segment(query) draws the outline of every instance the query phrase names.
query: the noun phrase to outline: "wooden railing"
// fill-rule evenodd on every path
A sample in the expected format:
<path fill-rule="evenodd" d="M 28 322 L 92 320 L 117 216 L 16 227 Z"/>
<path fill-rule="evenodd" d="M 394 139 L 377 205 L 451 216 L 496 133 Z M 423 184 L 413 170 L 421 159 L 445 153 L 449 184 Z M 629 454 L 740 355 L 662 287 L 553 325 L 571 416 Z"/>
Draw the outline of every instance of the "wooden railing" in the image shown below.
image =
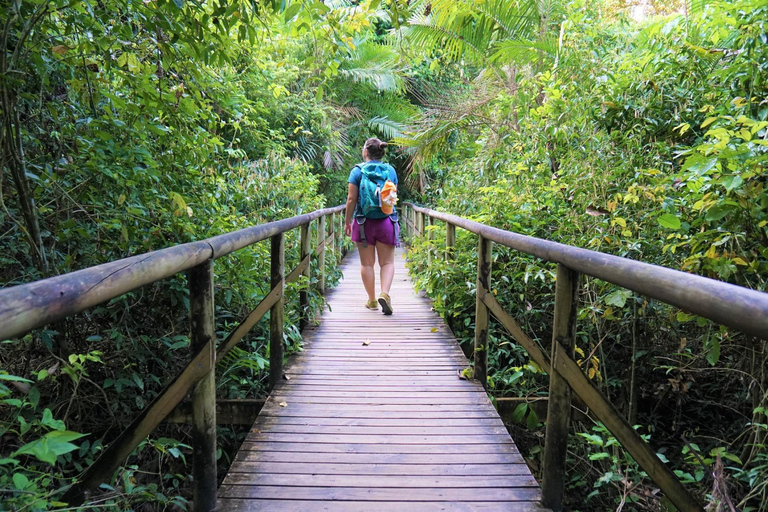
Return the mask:
<path fill-rule="evenodd" d="M 281 379 L 283 363 L 283 314 L 285 285 L 296 281 L 302 276 L 309 277 L 312 252 L 318 256 L 318 288 L 322 294 L 325 287 L 325 246 L 336 247 L 342 242 L 343 218 L 344 204 L 210 238 L 120 260 L 28 284 L 0 290 L 0 340 L 17 337 L 146 285 L 189 270 L 191 340 L 190 344 L 191 361 L 102 453 L 99 457 L 66 492 L 61 500 L 75 506 L 84 502 L 89 492 L 108 479 L 143 439 L 153 431 L 191 391 L 191 410 L 194 490 L 193 495 L 194 510 L 207 512 L 216 509 L 216 429 L 215 362 L 234 347 L 265 314 L 270 310 L 270 389 Z M 251 313 L 217 346 L 215 332 L 213 287 L 214 283 L 213 260 L 269 238 L 271 242 L 271 290 Z M 284 232 L 300 227 L 300 260 L 298 266 L 285 277 Z M 300 291 L 301 327 L 307 326 L 309 311 L 309 296 L 306 288 Z M 311 250 L 310 223 L 318 218 L 316 249 Z M 326 217 L 330 217 L 330 233 L 326 236 Z"/>
<path fill-rule="evenodd" d="M 556 511 L 562 510 L 568 427 L 571 405 L 571 392 L 575 392 L 679 510 L 702 512 L 703 508 L 622 415 L 589 380 L 573 359 L 577 306 L 577 292 L 581 273 L 606 281 L 656 299 L 762 339 L 768 339 L 768 294 L 666 268 L 505 231 L 459 217 L 406 203 L 404 216 L 408 236 L 425 236 L 431 240 L 433 230 L 424 227 L 437 219 L 446 223 L 445 259 L 453 258 L 456 225 L 479 236 L 478 250 L 474 352 L 474 375 L 485 387 L 487 379 L 487 350 L 489 313 L 495 317 L 550 377 L 548 409 L 543 463 L 542 504 Z M 512 316 L 506 312 L 491 292 L 491 249 L 494 242 L 557 264 L 553 333 L 550 354 L 544 353 L 532 339 L 526 335 Z M 431 248 L 428 253 L 428 262 L 433 257 Z"/>

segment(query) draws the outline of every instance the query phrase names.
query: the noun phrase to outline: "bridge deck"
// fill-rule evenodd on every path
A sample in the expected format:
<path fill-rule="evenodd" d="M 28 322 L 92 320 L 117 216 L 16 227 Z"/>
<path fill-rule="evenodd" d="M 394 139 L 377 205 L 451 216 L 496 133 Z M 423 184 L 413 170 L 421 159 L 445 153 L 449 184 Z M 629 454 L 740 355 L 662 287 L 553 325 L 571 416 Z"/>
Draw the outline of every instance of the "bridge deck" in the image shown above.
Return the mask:
<path fill-rule="evenodd" d="M 393 511 L 433 510 L 512 511 L 544 510 L 539 506 L 540 490 L 479 382 L 459 380 L 456 372 L 468 364 L 449 329 L 431 309 L 430 302 L 414 293 L 404 265 L 404 253 L 398 251 L 392 292 L 394 316 L 364 309 L 365 295 L 359 276 L 359 257 L 352 252 L 341 265 L 345 279 L 328 297 L 330 308 L 322 317 L 321 325 L 306 332 L 304 352 L 293 357 L 285 370 L 289 380 L 283 380 L 264 406 L 219 490 L 220 511 L 268 510 L 281 511 Z"/>

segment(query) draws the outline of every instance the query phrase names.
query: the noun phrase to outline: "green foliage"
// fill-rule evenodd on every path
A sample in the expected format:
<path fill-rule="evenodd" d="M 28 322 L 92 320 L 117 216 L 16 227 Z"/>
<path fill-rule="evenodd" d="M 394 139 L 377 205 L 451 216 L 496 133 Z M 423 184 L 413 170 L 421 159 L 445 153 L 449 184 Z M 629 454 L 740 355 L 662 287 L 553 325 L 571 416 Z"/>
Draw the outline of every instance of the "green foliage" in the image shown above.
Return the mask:
<path fill-rule="evenodd" d="M 401 132 L 409 103 L 402 96 L 405 83 L 396 50 L 379 42 L 370 20 L 382 18 L 377 2 L 323 4 L 319 2 L 194 3 L 163 0 L 139 3 L 109 0 L 97 9 L 79 2 L 6 2 L 0 18 L 7 57 L 2 64 L 0 191 L 0 273 L 5 287 L 324 208 L 346 197 L 346 175 L 359 158 L 359 143 L 373 133 L 389 138 Z M 120 297 L 19 339 L 2 343 L 3 367 L 20 377 L 0 376 L 6 406 L 0 414 L 5 442 L 0 453 L 0 502 L 33 510 L 56 508 L 56 497 L 138 413 L 189 360 L 187 282 L 181 274 Z M 93 498 L 114 511 L 146 506 L 184 509 L 189 495 L 187 431 L 181 427 L 161 426 Z M 217 336 L 223 339 L 269 291 L 269 244 L 258 244 L 215 262 Z M 217 367 L 218 394 L 226 398 L 263 396 L 268 373 L 267 328 L 263 321 Z M 315 275 L 287 288 L 285 352 L 300 351 L 298 290 L 309 290 L 312 311 L 323 309 Z M 298 264 L 298 231 L 286 234 L 286 267 Z M 331 286 L 339 279 L 336 252 L 326 251 L 327 284 Z M 33 234 L 24 209 L 33 204 L 40 236 Z M 222 430 L 222 445 L 236 445 L 237 432 Z M 30 195 L 26 198 L 14 170 L 20 171 Z"/>
<path fill-rule="evenodd" d="M 493 66 L 480 58 L 459 69 L 479 78 L 469 83 L 456 79 L 444 98 L 432 104 L 413 141 L 429 155 L 422 165 L 423 201 L 441 210 L 516 232 L 687 271 L 765 291 L 768 268 L 766 165 L 768 127 L 764 27 L 768 6 L 765 1 L 718 2 L 637 25 L 609 12 L 609 2 L 574 2 L 565 6 L 558 21 L 557 52 L 540 51 L 543 59 L 511 52 L 504 82 Z M 753 477 L 764 474 L 764 436 L 752 411 L 766 405 L 766 344 L 679 310 L 589 277 L 581 283 L 575 358 L 592 382 L 629 416 L 653 434 L 653 443 L 697 495 L 715 505 L 727 499 L 711 490 L 727 481 L 730 497 L 740 507 L 766 511 L 765 488 Z M 602 446 L 583 436 L 573 441 L 572 506 L 593 510 L 615 509 L 622 497 L 639 508 L 653 507 L 650 481 L 620 449 L 595 451 L 609 443 L 605 432 L 587 431 L 577 424 L 577 432 L 602 438 Z M 476 239 L 459 230 L 452 263 L 434 257 L 427 268 L 427 248 L 444 251 L 442 226 L 430 232 L 434 241 L 414 240 L 410 255 L 415 281 L 429 294 L 468 350 L 473 333 Z M 528 256 L 494 246 L 491 291 L 527 334 L 548 351 L 553 314 L 554 266 Z M 491 324 L 489 336 L 489 378 L 496 394 L 538 395 L 546 390 L 546 380 L 527 370 L 528 356 L 500 326 Z M 480 6 L 467 7 L 458 2 L 448 21 L 469 32 L 484 25 L 461 22 Z M 484 45 L 483 57 L 502 46 L 524 48 L 495 32 L 498 43 Z M 682 435 L 700 447 L 700 460 L 684 449 Z M 713 473 L 719 455 L 724 464 L 716 482 L 700 475 Z M 434 28 L 444 11 L 416 21 Z M 440 59 L 428 50 L 423 59 Z M 592 492 L 587 507 L 582 497 Z M 522 407 L 516 415 L 525 422 Z"/>

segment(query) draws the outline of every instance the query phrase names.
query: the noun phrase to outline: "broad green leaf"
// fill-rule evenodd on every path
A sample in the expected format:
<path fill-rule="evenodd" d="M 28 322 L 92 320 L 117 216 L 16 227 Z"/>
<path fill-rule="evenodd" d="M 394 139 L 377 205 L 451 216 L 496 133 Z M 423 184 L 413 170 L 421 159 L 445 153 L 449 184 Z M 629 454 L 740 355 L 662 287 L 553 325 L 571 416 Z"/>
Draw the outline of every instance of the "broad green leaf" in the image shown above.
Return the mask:
<path fill-rule="evenodd" d="M 57 456 L 65 454 L 77 449 L 79 447 L 69 442 L 78 439 L 87 435 L 69 431 L 52 431 L 41 438 L 26 444 L 16 451 L 11 454 L 11 457 L 26 454 L 31 455 L 44 462 L 55 465 Z"/>
<path fill-rule="evenodd" d="M 302 6 L 301 2 L 295 2 L 289 6 L 284 12 L 283 17 L 284 21 L 288 22 L 290 20 L 298 13 Z"/>
<path fill-rule="evenodd" d="M 713 366 L 719 361 L 721 348 L 718 339 L 712 339 L 706 356 L 707 361 Z"/>
<path fill-rule="evenodd" d="M 608 305 L 623 308 L 625 305 L 627 300 L 631 297 L 632 293 L 630 290 L 622 289 L 614 292 L 605 297 L 605 303 Z"/>
<path fill-rule="evenodd" d="M 516 423 L 521 423 L 528 409 L 528 405 L 525 403 L 520 403 L 515 409 L 512 414 L 512 420 Z"/>
<path fill-rule="evenodd" d="M 534 410 L 533 408 L 530 408 L 527 418 L 526 425 L 528 429 L 533 430 L 538 426 L 539 422 L 537 415 Z"/>
<path fill-rule="evenodd" d="M 695 154 L 687 159 L 683 169 L 688 170 L 702 176 L 710 172 L 716 166 L 718 161 L 717 157 L 705 157 L 699 154 Z"/>
<path fill-rule="evenodd" d="M 728 192 L 729 192 L 739 187 L 743 184 L 743 179 L 739 176 L 727 176 L 722 179 L 721 182 Z"/>
<path fill-rule="evenodd" d="M 666 228 L 675 230 L 679 230 L 681 226 L 681 222 L 679 218 L 674 215 L 669 213 L 665 213 L 657 218 L 657 220 L 661 226 Z"/>
<path fill-rule="evenodd" d="M 13 479 L 14 487 L 19 490 L 25 490 L 29 484 L 29 480 L 24 474 L 20 473 L 15 473 Z"/>
<path fill-rule="evenodd" d="M 736 208 L 732 205 L 728 204 L 716 204 L 708 210 L 705 216 L 705 220 L 710 222 L 717 221 L 723 218 L 734 210 Z"/>
<path fill-rule="evenodd" d="M 591 444 L 599 446 L 603 446 L 604 445 L 604 441 L 603 440 L 599 435 L 586 433 L 578 433 L 578 435 L 584 438 Z"/>
<path fill-rule="evenodd" d="M 64 422 L 60 420 L 55 420 L 50 409 L 46 408 L 43 413 L 43 417 L 41 420 L 41 425 L 48 427 L 54 430 L 61 431 L 65 430 L 66 426 Z"/>

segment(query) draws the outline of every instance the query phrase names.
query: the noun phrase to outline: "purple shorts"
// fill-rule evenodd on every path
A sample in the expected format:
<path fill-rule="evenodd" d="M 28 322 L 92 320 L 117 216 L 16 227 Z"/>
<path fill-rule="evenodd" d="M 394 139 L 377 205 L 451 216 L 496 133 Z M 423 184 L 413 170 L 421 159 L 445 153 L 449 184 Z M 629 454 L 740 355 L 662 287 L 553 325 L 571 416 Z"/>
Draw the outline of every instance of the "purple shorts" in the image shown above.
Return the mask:
<path fill-rule="evenodd" d="M 388 216 L 382 219 L 365 219 L 364 225 L 364 232 L 367 244 L 374 245 L 378 242 L 388 245 L 398 246 L 398 224 L 392 221 Z M 360 231 L 361 226 L 356 219 L 353 219 L 351 237 L 354 242 L 361 243 L 362 239 Z"/>

